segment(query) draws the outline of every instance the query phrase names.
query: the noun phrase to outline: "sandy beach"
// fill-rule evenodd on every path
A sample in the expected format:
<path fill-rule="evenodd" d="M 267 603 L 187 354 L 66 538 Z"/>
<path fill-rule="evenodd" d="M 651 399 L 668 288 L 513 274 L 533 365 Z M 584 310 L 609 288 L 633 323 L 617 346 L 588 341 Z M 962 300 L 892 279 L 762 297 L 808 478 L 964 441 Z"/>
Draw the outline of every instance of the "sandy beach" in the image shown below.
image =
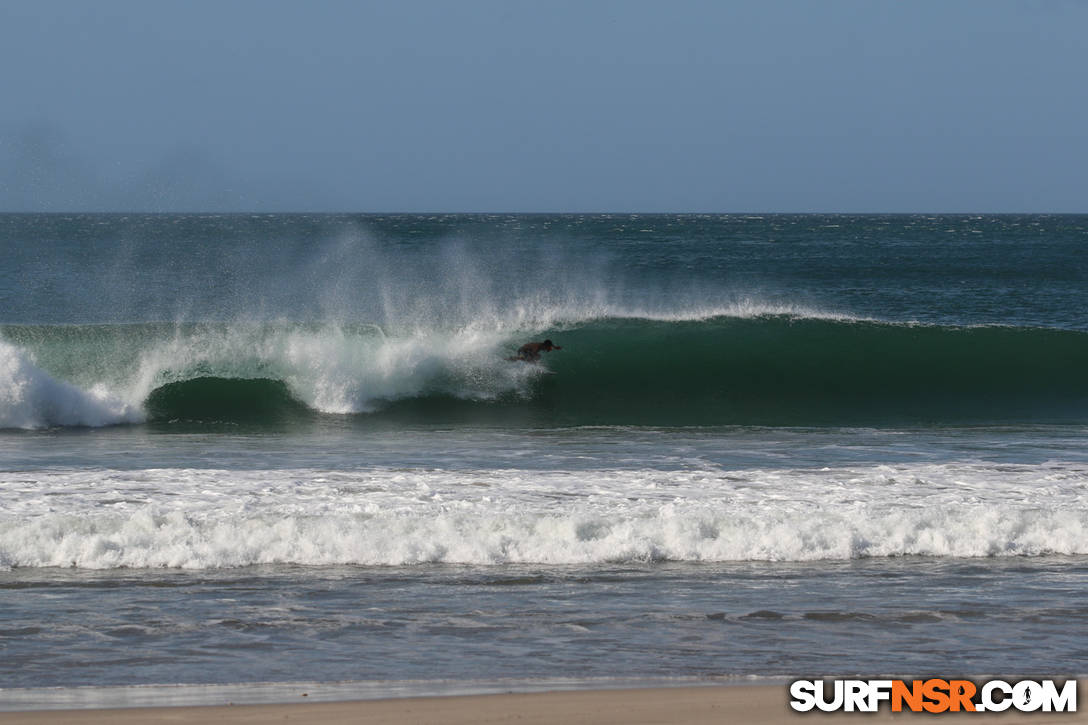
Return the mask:
<path fill-rule="evenodd" d="M 910 714 L 874 713 L 799 714 L 789 710 L 787 687 L 780 685 L 757 685 L 749 686 L 687 687 L 408 698 L 348 702 L 259 705 L 33 711 L 0 714 L 0 725 L 76 725 L 166 723 L 261 723 L 277 721 L 323 725 L 391 723 L 397 725 L 421 724 L 466 725 L 497 723 L 587 725 L 634 725 L 656 723 L 726 723 L 774 724 L 808 717 L 822 723 L 873 722 L 898 721 L 916 716 Z M 997 720 L 1003 723 L 1088 723 L 1084 710 L 1077 713 L 1052 713 L 950 714 L 943 716 L 981 722 Z"/>

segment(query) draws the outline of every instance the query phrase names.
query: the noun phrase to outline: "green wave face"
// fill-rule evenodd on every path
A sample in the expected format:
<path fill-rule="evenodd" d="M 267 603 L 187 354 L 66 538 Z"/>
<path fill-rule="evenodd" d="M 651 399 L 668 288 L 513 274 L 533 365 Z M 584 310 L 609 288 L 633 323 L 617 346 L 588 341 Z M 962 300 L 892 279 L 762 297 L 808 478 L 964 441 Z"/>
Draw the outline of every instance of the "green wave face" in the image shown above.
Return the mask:
<path fill-rule="evenodd" d="M 139 409 L 147 421 L 242 422 L 254 425 L 311 422 L 329 415 L 360 422 L 510 425 L 846 425 L 1071 422 L 1088 422 L 1088 333 L 1072 330 L 1002 327 L 949 327 L 780 316 L 691 320 L 596 319 L 533 332 L 424 331 L 392 338 L 373 325 L 331 327 L 319 325 L 190 325 L 29 326 L 0 328 L 5 354 L 19 362 L 23 377 L 38 375 L 41 395 L 76 400 L 81 389 L 96 406 L 112 396 L 121 402 L 109 410 Z M 522 342 L 549 337 L 563 347 L 534 364 L 508 360 Z M 18 403 L 28 410 L 57 408 L 57 400 Z M 54 424 L 90 424 L 77 417 Z M 94 422 L 107 415 L 95 408 Z M 130 412 L 115 422 L 134 421 Z"/>
<path fill-rule="evenodd" d="M 547 362 L 557 374 L 542 380 L 534 402 L 575 423 L 812 425 L 816 424 L 874 424 L 896 422 L 968 422 L 1088 419 L 1088 334 L 1072 331 L 995 327 L 959 328 L 786 318 L 720 319 L 695 322 L 607 322 L 552 335 L 565 346 Z"/>

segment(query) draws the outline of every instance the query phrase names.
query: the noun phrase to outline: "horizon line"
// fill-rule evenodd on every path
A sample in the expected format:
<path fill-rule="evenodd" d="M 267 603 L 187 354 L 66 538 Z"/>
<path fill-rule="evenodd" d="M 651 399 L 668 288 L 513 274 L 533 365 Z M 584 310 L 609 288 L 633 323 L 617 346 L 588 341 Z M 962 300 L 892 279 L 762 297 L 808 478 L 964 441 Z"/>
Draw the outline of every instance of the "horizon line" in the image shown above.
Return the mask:
<path fill-rule="evenodd" d="M 926 210 L 904 211 L 732 211 L 619 211 L 611 210 L 575 211 L 447 210 L 414 211 L 394 210 L 389 211 L 333 210 L 176 210 L 0 210 L 0 215 L 123 215 L 239 215 L 258 216 L 283 215 L 372 216 L 498 215 L 513 216 L 574 216 L 578 215 L 597 216 L 621 215 L 630 216 L 792 216 L 815 215 L 862 216 L 1025 216 L 1029 215 L 1052 216 L 1079 216 L 1088 215 L 1088 211 L 940 211 Z"/>

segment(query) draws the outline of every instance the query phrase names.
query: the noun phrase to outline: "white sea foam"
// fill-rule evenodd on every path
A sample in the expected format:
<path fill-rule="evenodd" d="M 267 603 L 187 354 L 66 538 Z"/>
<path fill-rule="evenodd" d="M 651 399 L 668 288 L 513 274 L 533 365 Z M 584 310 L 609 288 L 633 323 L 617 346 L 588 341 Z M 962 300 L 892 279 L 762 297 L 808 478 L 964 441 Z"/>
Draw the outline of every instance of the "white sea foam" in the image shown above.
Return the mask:
<path fill-rule="evenodd" d="M 233 567 L 265 563 L 399 565 L 433 562 L 472 564 L 528 563 L 559 564 L 662 560 L 703 561 L 765 560 L 796 561 L 906 555 L 973 557 L 1088 553 L 1088 465 L 1067 463 L 1025 466 L 962 464 L 824 469 L 552 472 L 501 470 L 242 471 L 170 469 L 137 471 L 81 470 L 1 474 L 5 502 L 0 518 L 0 567 Z"/>
<path fill-rule="evenodd" d="M 28 352 L 0 340 L 0 428 L 21 428 L 30 429 L 54 426 L 101 426 L 142 420 L 142 414 L 138 405 L 133 405 L 115 396 L 102 386 L 95 386 L 87 390 L 55 378 L 36 365 Z"/>

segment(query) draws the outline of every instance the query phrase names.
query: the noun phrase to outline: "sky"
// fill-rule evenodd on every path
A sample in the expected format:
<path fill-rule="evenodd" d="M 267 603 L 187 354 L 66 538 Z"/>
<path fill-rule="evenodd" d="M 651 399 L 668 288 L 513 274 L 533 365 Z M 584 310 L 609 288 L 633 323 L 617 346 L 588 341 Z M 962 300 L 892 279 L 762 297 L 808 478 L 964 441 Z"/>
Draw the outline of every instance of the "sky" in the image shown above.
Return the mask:
<path fill-rule="evenodd" d="M 1088 0 L 629 0 L 363 1 L 193 0 L 187 2 L 2 0 L 0 8 L 0 211 L 635 212 L 1088 212 Z"/>

